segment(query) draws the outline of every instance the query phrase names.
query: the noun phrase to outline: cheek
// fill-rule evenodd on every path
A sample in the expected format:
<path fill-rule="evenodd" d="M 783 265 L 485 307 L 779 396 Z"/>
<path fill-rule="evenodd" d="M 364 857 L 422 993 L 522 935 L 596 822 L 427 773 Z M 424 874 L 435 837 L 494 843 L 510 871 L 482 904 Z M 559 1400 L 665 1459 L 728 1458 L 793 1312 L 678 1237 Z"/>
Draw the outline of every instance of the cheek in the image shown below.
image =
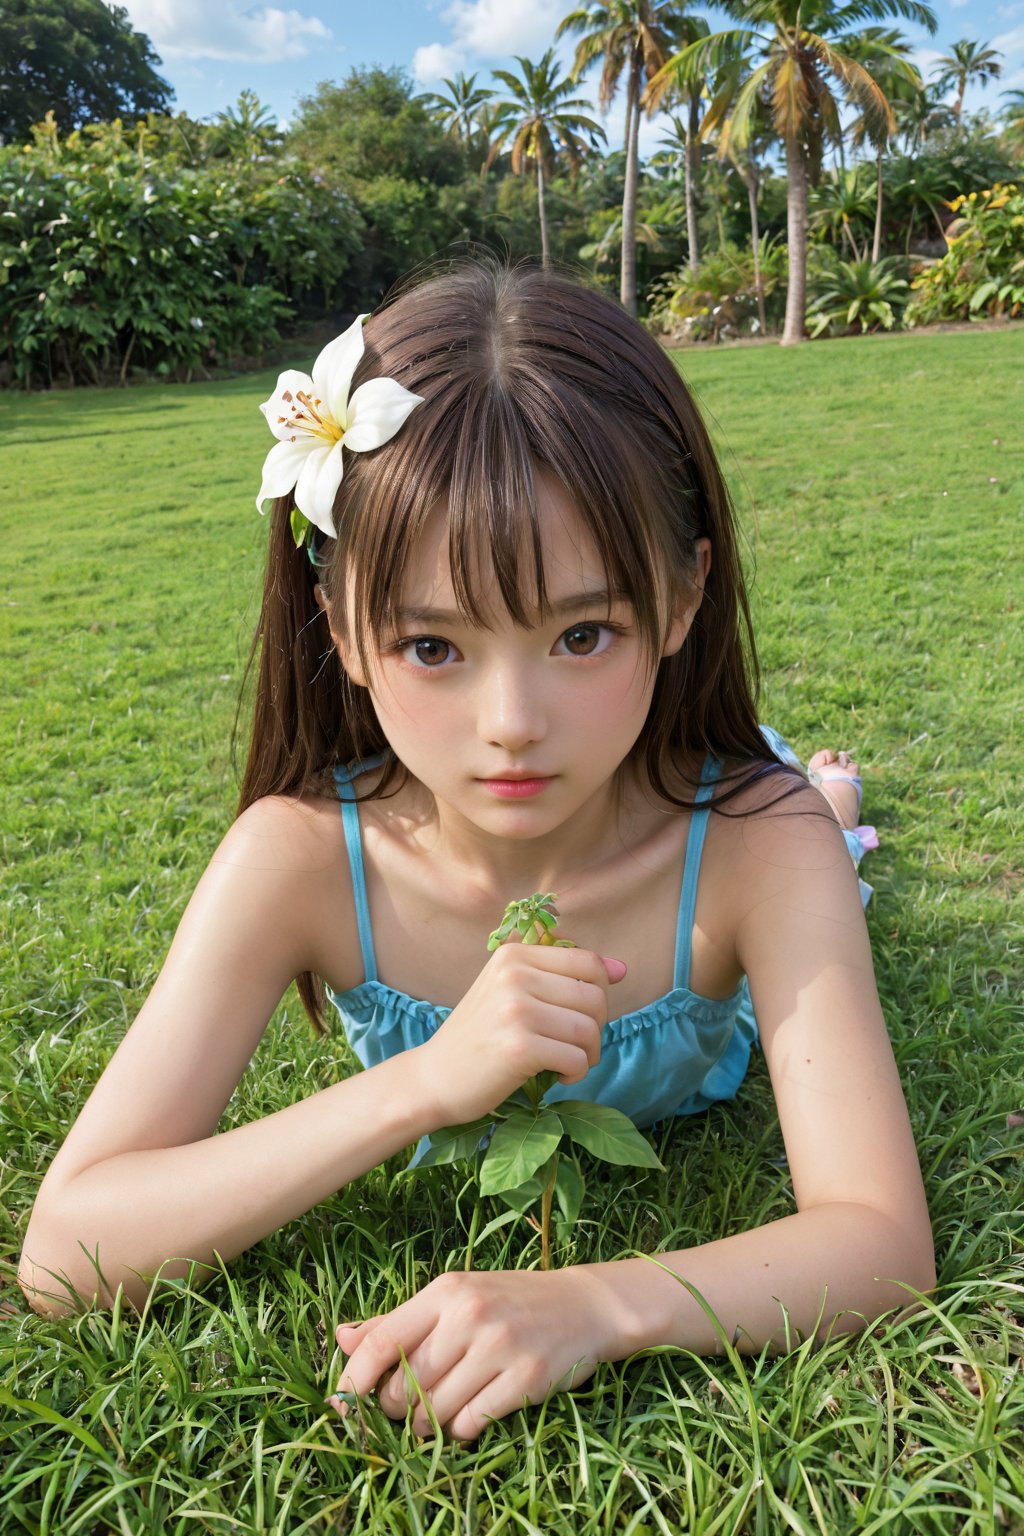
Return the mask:
<path fill-rule="evenodd" d="M 618 721 L 623 724 L 646 716 L 654 686 L 654 677 L 647 675 L 642 667 L 630 662 L 619 668 L 610 669 L 603 675 L 596 675 L 588 681 L 588 686 L 573 691 L 567 702 L 566 713 L 578 721 L 594 735 L 613 728 Z"/>
<path fill-rule="evenodd" d="M 381 727 L 394 747 L 399 741 L 413 745 L 432 743 L 443 739 L 452 722 L 453 702 L 450 697 L 442 702 L 440 695 L 442 690 L 414 678 L 410 679 L 399 674 L 391 674 L 385 683 L 377 676 L 369 692 Z"/>

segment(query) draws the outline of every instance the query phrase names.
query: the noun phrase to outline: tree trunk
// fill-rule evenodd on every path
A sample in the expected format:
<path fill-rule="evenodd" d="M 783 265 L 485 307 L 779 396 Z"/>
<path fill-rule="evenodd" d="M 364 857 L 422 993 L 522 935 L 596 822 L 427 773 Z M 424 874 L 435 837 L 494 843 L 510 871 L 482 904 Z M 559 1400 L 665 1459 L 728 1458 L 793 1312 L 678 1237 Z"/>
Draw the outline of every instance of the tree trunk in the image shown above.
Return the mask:
<path fill-rule="evenodd" d="M 635 60 L 631 63 L 627 94 L 627 126 L 626 163 L 623 202 L 620 283 L 620 301 L 629 314 L 635 317 L 637 313 L 636 274 L 636 222 L 638 138 L 640 112 L 639 103 L 639 63 Z"/>
<path fill-rule="evenodd" d="M 763 277 L 761 269 L 759 241 L 758 192 L 758 181 L 757 170 L 752 160 L 749 160 L 743 176 L 747 186 L 751 225 L 752 249 L 760 334 L 764 336 L 767 331 L 764 298 Z"/>
<path fill-rule="evenodd" d="M 696 191 L 697 168 L 699 163 L 699 143 L 697 137 L 699 126 L 699 99 L 691 93 L 689 105 L 689 117 L 686 135 L 684 162 L 687 235 L 690 270 L 695 273 L 699 265 L 699 242 L 695 199 Z"/>
<path fill-rule="evenodd" d="M 880 258 L 881 233 L 882 228 L 883 190 L 882 161 L 883 157 L 883 147 L 881 143 L 877 148 L 876 212 L 873 243 L 872 248 L 872 265 L 877 264 Z"/>
<path fill-rule="evenodd" d="M 782 345 L 798 344 L 805 339 L 807 236 L 807 169 L 802 143 L 797 139 L 787 139 L 785 147 L 788 189 L 787 208 L 787 237 L 789 266 L 786 309 Z"/>
<path fill-rule="evenodd" d="M 537 164 L 537 176 L 538 198 L 542 251 L 542 266 L 546 269 L 550 264 L 544 188 L 544 175 L 542 159 L 538 157 Z"/>

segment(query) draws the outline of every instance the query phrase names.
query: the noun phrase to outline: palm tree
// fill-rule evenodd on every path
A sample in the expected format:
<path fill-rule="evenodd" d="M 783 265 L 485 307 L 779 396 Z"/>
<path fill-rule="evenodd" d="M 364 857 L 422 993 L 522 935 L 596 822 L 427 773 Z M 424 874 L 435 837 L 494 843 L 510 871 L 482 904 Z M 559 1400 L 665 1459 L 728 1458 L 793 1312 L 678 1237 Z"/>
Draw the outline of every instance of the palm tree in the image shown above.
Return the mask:
<path fill-rule="evenodd" d="M 699 130 L 699 137 L 717 142 L 718 159 L 728 158 L 742 176 L 747 189 L 751 228 L 751 242 L 760 331 L 763 336 L 767 332 L 762 271 L 758 205 L 761 171 L 760 158 L 772 138 L 763 94 L 756 98 L 742 149 L 732 139 L 730 112 L 741 84 L 751 72 L 753 67 L 748 57 L 740 51 L 729 59 L 710 81 L 711 99 Z M 696 79 L 703 80 L 703 72 L 698 70 Z"/>
<path fill-rule="evenodd" d="M 213 153 L 252 162 L 262 155 L 269 153 L 279 146 L 283 137 L 271 110 L 262 104 L 256 92 L 247 88 L 241 91 L 236 105 L 218 113 L 214 117 L 211 135 Z"/>
<path fill-rule="evenodd" d="M 638 141 L 642 82 L 651 80 L 664 63 L 676 40 L 672 29 L 679 13 L 675 0 L 609 0 L 573 10 L 557 25 L 556 40 L 570 32 L 584 34 L 578 43 L 571 76 L 575 81 L 590 64 L 603 54 L 603 66 L 598 95 L 600 110 L 607 113 L 623 72 L 626 76 L 626 160 L 623 198 L 620 300 L 630 314 L 637 314 L 636 277 L 636 209 L 638 182 Z"/>
<path fill-rule="evenodd" d="M 931 136 L 945 129 L 955 126 L 956 120 L 951 107 L 940 101 L 934 89 L 922 84 L 922 89 L 915 95 L 906 100 L 896 99 L 892 104 L 897 123 L 897 133 L 902 139 L 908 151 L 912 153 L 918 151 Z"/>
<path fill-rule="evenodd" d="M 442 81 L 448 90 L 448 96 L 435 92 L 424 93 L 421 99 L 438 117 L 446 134 L 461 146 L 468 148 L 482 129 L 482 111 L 492 99 L 493 92 L 476 86 L 476 73 L 467 78 L 460 70 L 453 80 L 446 77 Z"/>
<path fill-rule="evenodd" d="M 751 47 L 762 60 L 741 84 L 729 115 L 732 140 L 741 149 L 748 139 L 755 105 L 762 95 L 770 98 L 773 129 L 784 144 L 787 174 L 789 273 L 783 345 L 799 343 L 805 336 L 808 185 L 819 177 L 826 140 L 840 139 L 839 101 L 832 88 L 838 84 L 838 96 L 857 105 L 874 120 L 884 120 L 888 132 L 895 131 L 892 110 L 884 93 L 849 50 L 843 30 L 851 21 L 880 20 L 893 13 L 936 31 L 935 15 L 922 0 L 852 0 L 837 5 L 833 0 L 725 0 L 721 8 L 746 26 L 718 33 L 692 44 L 666 63 L 666 72 L 675 73 L 700 65 L 716 70 Z"/>
<path fill-rule="evenodd" d="M 1001 55 L 998 51 L 969 39 L 964 39 L 954 43 L 951 55 L 940 56 L 935 62 L 938 71 L 937 88 L 944 91 L 954 86 L 958 93 L 953 109 L 958 124 L 960 124 L 963 100 L 967 84 L 973 80 L 981 84 L 997 79 L 1002 73 Z"/>
<path fill-rule="evenodd" d="M 511 99 L 497 102 L 490 130 L 494 135 L 485 165 L 487 169 L 511 138 L 511 167 L 517 176 L 532 164 L 536 169 L 543 266 L 548 267 L 550 260 L 544 191 L 545 175 L 554 176 L 557 139 L 574 181 L 580 162 L 595 139 L 605 139 L 604 129 L 578 110 L 590 104 L 581 98 L 565 99 L 576 83 L 571 76 L 557 81 L 553 47 L 549 48 L 538 64 L 516 55 L 523 77 L 506 70 L 493 70 L 494 75 L 510 90 Z"/>
<path fill-rule="evenodd" d="M 682 143 L 685 184 L 688 258 L 691 271 L 696 272 L 699 265 L 699 241 L 696 212 L 696 186 L 700 156 L 701 105 L 706 95 L 706 79 L 701 71 L 690 73 L 685 80 L 678 78 L 671 82 L 663 76 L 657 87 L 649 82 L 641 98 L 641 106 L 649 113 L 664 106 L 670 93 L 686 108 L 686 118 L 671 116 L 676 139 Z M 687 46 L 710 34 L 710 30 L 705 18 L 683 14 L 674 27 L 677 43 Z"/>
<path fill-rule="evenodd" d="M 1000 93 L 1008 99 L 1008 105 L 1002 110 L 1005 121 L 1005 133 L 1012 152 L 1024 156 L 1024 89 Z"/>
<path fill-rule="evenodd" d="M 896 103 L 915 101 L 923 93 L 923 81 L 919 71 L 909 60 L 911 45 L 897 30 L 869 26 L 849 40 L 849 48 L 884 92 L 895 112 Z M 850 128 L 852 144 L 859 148 L 866 140 L 875 149 L 876 163 L 875 216 L 871 259 L 872 265 L 880 260 L 883 200 L 883 157 L 889 145 L 890 133 L 886 122 L 862 112 Z"/>
<path fill-rule="evenodd" d="M 696 219 L 695 178 L 690 152 L 692 138 L 698 157 L 700 152 L 700 143 L 690 131 L 690 123 L 677 114 L 668 113 L 671 130 L 666 130 L 659 142 L 662 148 L 650 158 L 649 167 L 659 169 L 670 166 L 674 171 L 681 162 L 684 175 L 684 191 L 683 208 L 687 226 L 688 266 L 695 273 L 699 265 L 699 237 Z"/>

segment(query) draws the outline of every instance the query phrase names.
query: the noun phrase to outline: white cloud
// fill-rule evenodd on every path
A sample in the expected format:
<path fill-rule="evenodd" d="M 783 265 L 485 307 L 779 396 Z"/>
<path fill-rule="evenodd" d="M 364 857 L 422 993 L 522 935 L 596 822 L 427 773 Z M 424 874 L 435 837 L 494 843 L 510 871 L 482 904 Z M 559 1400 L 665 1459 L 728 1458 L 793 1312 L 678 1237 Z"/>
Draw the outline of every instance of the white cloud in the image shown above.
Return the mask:
<path fill-rule="evenodd" d="M 993 110 L 998 112 L 1007 104 L 1002 102 L 994 103 L 990 99 L 993 91 L 1018 90 L 1024 88 L 1024 24 L 994 38 L 989 45 L 1004 55 L 1004 73 L 995 88 L 989 87 L 989 104 Z"/>
<path fill-rule="evenodd" d="M 309 53 L 311 45 L 329 40 L 332 35 L 328 27 L 316 17 L 306 17 L 296 10 L 284 10 L 271 6 L 243 9 L 238 0 L 224 0 L 220 5 L 211 5 L 205 0 L 125 0 L 131 23 L 150 37 L 158 54 L 167 60 L 199 58 L 262 64 L 302 58 Z"/>
<path fill-rule="evenodd" d="M 416 48 L 413 59 L 413 72 L 416 82 L 421 85 L 433 84 L 446 78 L 453 78 L 465 65 L 465 55 L 457 46 L 438 43 L 434 43 Z"/>
<path fill-rule="evenodd" d="M 993 39 L 990 46 L 997 51 L 1005 55 L 1008 60 L 1013 60 L 1019 56 L 1024 56 L 1024 24 Z"/>
<path fill-rule="evenodd" d="M 969 0 L 950 0 L 951 9 L 956 10 L 965 7 L 969 2 Z"/>
<path fill-rule="evenodd" d="M 484 58 L 507 58 L 511 55 L 522 55 L 532 58 L 541 56 L 551 44 L 556 27 L 565 11 L 564 0 L 455 0 L 443 12 L 445 20 L 452 26 L 456 46 Z"/>
<path fill-rule="evenodd" d="M 931 76 L 936 69 L 937 61 L 944 56 L 941 49 L 918 46 L 912 49 L 908 57 L 910 62 L 918 69 L 926 84 L 931 82 Z"/>

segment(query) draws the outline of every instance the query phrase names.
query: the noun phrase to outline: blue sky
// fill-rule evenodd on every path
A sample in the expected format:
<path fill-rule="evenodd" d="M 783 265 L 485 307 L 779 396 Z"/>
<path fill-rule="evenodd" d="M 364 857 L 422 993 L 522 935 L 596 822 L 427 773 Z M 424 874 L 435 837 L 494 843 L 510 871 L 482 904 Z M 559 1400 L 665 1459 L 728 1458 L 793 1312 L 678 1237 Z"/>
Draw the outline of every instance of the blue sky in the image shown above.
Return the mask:
<path fill-rule="evenodd" d="M 538 58 L 552 42 L 556 24 L 573 6 L 566 0 L 374 0 L 359 5 L 351 0 L 283 0 L 282 5 L 248 5 L 242 0 L 123 0 L 134 25 L 149 35 L 163 61 L 162 73 L 176 89 L 176 107 L 201 120 L 234 103 L 243 87 L 253 88 L 281 122 L 287 123 L 299 98 L 323 80 L 340 81 L 354 66 L 403 66 L 423 90 L 438 88 L 441 78 L 461 69 L 488 84 L 491 69 L 513 66 L 515 54 Z M 1002 89 L 1024 89 L 1024 0 L 933 0 L 939 27 L 933 39 L 922 29 L 897 22 L 916 45 L 916 61 L 927 78 L 936 56 L 947 51 L 956 39 L 968 37 L 996 46 L 1004 55 L 1003 77 L 992 85 L 969 88 L 965 108 L 1000 111 Z M 613 105 L 605 124 L 610 145 L 622 142 L 624 111 L 621 99 Z M 657 119 L 642 126 L 641 152 L 646 155 L 655 150 L 661 131 Z M 571 38 L 558 45 L 568 67 L 574 50 Z M 711 8 L 694 7 L 715 25 L 724 24 Z M 584 80 L 580 95 L 594 97 Z"/>

